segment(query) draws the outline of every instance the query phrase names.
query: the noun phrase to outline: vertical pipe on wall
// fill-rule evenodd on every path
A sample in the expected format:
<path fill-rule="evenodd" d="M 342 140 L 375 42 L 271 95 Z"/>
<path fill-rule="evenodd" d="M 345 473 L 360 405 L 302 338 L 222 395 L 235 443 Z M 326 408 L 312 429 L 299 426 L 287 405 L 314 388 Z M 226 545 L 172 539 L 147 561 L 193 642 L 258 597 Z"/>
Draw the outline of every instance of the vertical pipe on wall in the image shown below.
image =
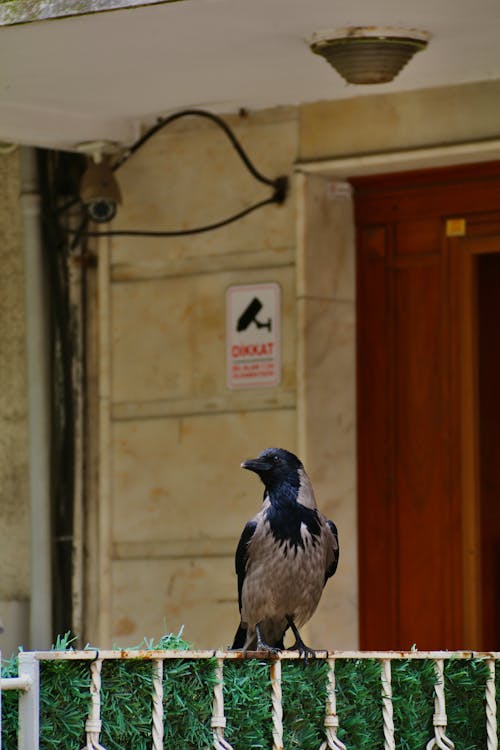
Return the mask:
<path fill-rule="evenodd" d="M 52 637 L 51 525 L 50 516 L 50 446 L 51 442 L 49 332 L 48 294 L 40 230 L 40 204 L 35 149 L 24 147 L 21 151 L 21 204 L 25 268 L 26 310 L 26 333 L 28 381 L 29 437 L 29 472 L 31 527 L 31 588 L 30 649 L 46 649 L 51 645 Z"/>
<path fill-rule="evenodd" d="M 111 251 L 111 240 L 108 238 L 99 244 L 98 276 L 99 334 L 98 396 L 99 400 L 99 460 L 97 525 L 98 531 L 97 535 L 98 545 L 97 557 L 98 563 L 97 574 L 98 586 L 97 631 L 99 644 L 110 644 L 112 634 L 111 611 L 112 580 L 111 529 L 111 357 L 111 278 L 110 273 Z"/>

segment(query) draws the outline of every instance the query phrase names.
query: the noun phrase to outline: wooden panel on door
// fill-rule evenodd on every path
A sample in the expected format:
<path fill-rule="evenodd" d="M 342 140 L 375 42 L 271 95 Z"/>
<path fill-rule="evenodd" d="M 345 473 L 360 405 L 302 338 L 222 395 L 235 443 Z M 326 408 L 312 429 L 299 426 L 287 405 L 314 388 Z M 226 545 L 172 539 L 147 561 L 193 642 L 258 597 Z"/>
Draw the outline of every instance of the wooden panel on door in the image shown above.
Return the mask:
<path fill-rule="evenodd" d="M 449 535 L 450 517 L 449 458 L 447 453 L 443 427 L 448 418 L 443 391 L 446 387 L 443 333 L 443 312 L 441 264 L 439 260 L 418 265 L 395 269 L 395 294 L 393 310 L 394 338 L 394 390 L 392 396 L 394 412 L 393 427 L 395 434 L 393 461 L 395 502 L 397 509 L 399 627 L 397 647 L 408 649 L 415 643 L 420 649 L 435 649 L 451 645 L 453 625 L 448 617 L 452 604 L 450 596 L 450 548 L 452 541 Z"/>
<path fill-rule="evenodd" d="M 387 359 L 388 341 L 386 256 L 389 251 L 389 238 L 384 226 L 367 226 L 360 231 L 358 239 L 359 253 L 363 260 L 358 265 L 358 341 L 361 345 L 358 350 L 357 367 L 358 392 L 365 395 L 358 402 L 358 462 L 365 470 L 358 475 L 359 494 L 364 498 L 364 512 L 359 519 L 360 579 L 363 583 L 369 577 L 371 589 L 360 586 L 360 614 L 361 642 L 370 642 L 375 649 L 389 649 L 397 636 L 396 582 L 397 558 L 387 547 L 387 535 L 396 538 L 395 509 L 389 489 L 389 426 L 386 416 L 386 394 L 388 385 L 389 369 Z"/>
<path fill-rule="evenodd" d="M 483 642 L 478 627 L 479 618 L 464 611 L 478 603 L 466 599 L 477 576 L 469 567 L 474 557 L 470 546 L 480 546 L 480 536 L 466 526 L 480 515 L 469 504 L 478 502 L 470 488 L 475 480 L 474 441 L 464 434 L 472 426 L 478 410 L 473 377 L 463 378 L 474 366 L 471 324 L 464 328 L 464 311 L 475 304 L 463 275 L 465 266 L 457 258 L 475 234 L 484 245 L 489 232 L 498 234 L 500 223 L 500 163 L 353 180 L 358 238 L 358 492 L 361 648 L 407 648 L 415 642 L 419 648 L 478 648 Z M 452 226 L 464 233 L 464 241 L 446 236 Z M 494 330 L 497 316 L 484 312 Z M 462 366 L 464 351 L 471 361 Z M 489 593 L 483 580 L 485 602 Z M 461 220 L 447 224 L 449 217 Z"/>

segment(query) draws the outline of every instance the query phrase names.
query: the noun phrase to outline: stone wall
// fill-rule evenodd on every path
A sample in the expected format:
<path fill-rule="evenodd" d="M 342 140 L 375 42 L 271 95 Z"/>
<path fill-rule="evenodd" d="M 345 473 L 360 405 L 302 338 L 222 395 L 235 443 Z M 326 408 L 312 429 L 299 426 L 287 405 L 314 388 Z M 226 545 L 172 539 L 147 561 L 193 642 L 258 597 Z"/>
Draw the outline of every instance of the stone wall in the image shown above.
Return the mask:
<path fill-rule="evenodd" d="M 108 498 L 112 604 L 108 637 L 121 643 L 132 643 L 145 634 L 159 636 L 164 626 L 173 631 L 185 624 L 185 636 L 200 646 L 227 646 L 237 625 L 237 599 L 233 560 L 236 543 L 245 522 L 259 509 L 263 491 L 256 478 L 238 468 L 242 460 L 273 444 L 296 450 L 296 327 L 294 194 L 281 207 L 269 206 L 226 228 L 192 237 L 165 239 L 113 238 L 109 256 L 109 282 L 101 290 L 101 304 L 109 310 L 109 350 L 101 350 L 101 357 L 109 359 L 109 400 L 110 453 L 102 458 L 111 468 Z M 159 132 L 118 174 L 125 199 L 115 228 L 168 229 L 197 226 L 219 220 L 271 194 L 267 187 L 252 180 L 223 133 L 212 124 L 192 118 Z M 235 391 L 226 387 L 225 342 L 225 291 L 230 285 L 277 281 L 282 293 L 282 379 L 278 387 Z M 288 174 L 297 153 L 297 110 L 278 110 L 229 120 L 255 164 L 267 177 Z"/>
<path fill-rule="evenodd" d="M 3 622 L 4 634 L 0 636 L 0 649 L 7 653 L 25 640 L 28 630 L 28 601 L 30 593 L 30 556 L 27 410 L 23 259 L 19 200 L 20 182 L 20 170 L 19 151 L 0 156 L 0 572 L 0 618 Z"/>

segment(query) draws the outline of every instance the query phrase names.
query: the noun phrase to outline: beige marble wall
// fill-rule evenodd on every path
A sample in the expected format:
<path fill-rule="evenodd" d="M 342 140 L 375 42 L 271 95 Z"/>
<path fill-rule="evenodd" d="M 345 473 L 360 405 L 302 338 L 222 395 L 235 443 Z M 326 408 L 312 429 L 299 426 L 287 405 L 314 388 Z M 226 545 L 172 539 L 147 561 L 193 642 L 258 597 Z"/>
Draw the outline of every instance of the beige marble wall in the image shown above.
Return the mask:
<path fill-rule="evenodd" d="M 377 94 L 345 100 L 317 102 L 300 108 L 300 160 L 307 160 L 383 152 L 395 152 L 399 149 L 409 149 L 498 138 L 499 134 L 500 100 L 500 81 L 494 80 L 453 86 L 398 93 Z"/>
<path fill-rule="evenodd" d="M 25 640 L 27 633 L 27 606 L 30 594 L 30 548 L 28 474 L 28 446 L 24 299 L 24 277 L 19 199 L 20 183 L 19 151 L 8 155 L 0 155 L 0 413 L 0 620 L 3 620 L 5 631 L 0 637 L 0 648 L 9 653 Z"/>
<path fill-rule="evenodd" d="M 269 206 L 222 230 L 197 236 L 172 239 L 118 238 L 111 243 L 109 282 L 102 290 L 109 310 L 109 356 L 110 422 L 109 484 L 111 609 L 108 639 L 126 645 L 185 625 L 185 637 L 200 646 L 228 645 L 238 620 L 234 551 L 244 523 L 259 509 L 263 489 L 256 478 L 238 467 L 242 460 L 275 443 L 296 450 L 296 367 L 295 204 L 293 194 L 283 207 Z M 125 199 L 115 226 L 122 228 L 170 229 L 198 225 L 220 219 L 270 194 L 270 189 L 250 179 L 224 135 L 210 123 L 189 119 L 161 132 L 130 160 L 118 176 Z M 234 391 L 227 389 L 225 369 L 225 291 L 229 285 L 276 281 L 282 293 L 282 380 L 278 387 Z M 257 167 L 267 176 L 289 174 L 297 153 L 297 110 L 277 110 L 229 120 Z"/>
<path fill-rule="evenodd" d="M 273 444 L 299 451 L 312 478 L 322 510 L 339 525 L 342 543 L 342 563 L 308 629 L 314 645 L 351 648 L 357 645 L 354 357 L 354 246 L 350 187 L 313 176 L 299 180 L 300 231 L 297 239 L 293 200 L 288 203 L 286 228 L 273 239 L 263 235 L 268 219 L 274 227 L 276 215 L 261 216 L 262 227 L 240 227 L 240 236 L 220 237 L 220 245 L 207 250 L 196 237 L 196 249 L 183 240 L 185 258 L 172 241 L 164 244 L 164 258 L 159 245 L 141 242 L 141 251 L 120 241 L 112 249 L 110 301 L 111 323 L 111 434 L 112 638 L 121 643 L 137 640 L 143 634 L 158 635 L 165 620 L 169 630 L 185 625 L 185 635 L 200 647 L 229 644 L 238 618 L 233 564 L 234 549 L 244 521 L 258 509 L 262 490 L 257 481 L 237 468 L 242 458 Z M 281 285 L 283 300 L 283 377 L 279 388 L 233 392 L 226 388 L 224 368 L 224 291 L 229 285 L 273 280 Z M 132 185 L 135 197 L 140 196 L 136 168 Z M 192 130 L 174 135 L 176 139 L 193 138 Z M 285 133 L 289 141 L 290 122 L 284 123 Z"/>
<path fill-rule="evenodd" d="M 309 625 L 310 641 L 332 649 L 353 648 L 357 647 L 357 567 L 355 401 L 355 278 L 354 269 L 355 251 L 352 198 L 349 184 L 331 181 L 320 176 L 299 176 L 301 199 L 301 216 L 299 221 L 297 286 L 299 351 L 298 370 L 299 445 L 314 486 L 319 507 L 338 527 L 341 554 L 338 571 L 326 588 L 316 614 Z"/>
<path fill-rule="evenodd" d="M 238 468 L 242 458 L 254 455 L 264 444 L 284 444 L 295 450 L 296 417 L 294 408 L 259 412 L 250 409 L 246 412 L 178 417 L 119 423 L 114 427 L 113 550 L 113 637 L 120 643 L 148 634 L 158 635 L 165 620 L 168 630 L 177 630 L 185 624 L 185 636 L 201 647 L 211 648 L 229 644 L 238 623 L 236 584 L 233 561 L 236 544 L 244 524 L 259 508 L 262 498 L 262 488 L 256 477 Z"/>
<path fill-rule="evenodd" d="M 112 296 L 113 369 L 112 374 L 113 403 L 117 405 L 133 402 L 144 404 L 151 402 L 170 402 L 170 408 L 176 408 L 179 401 L 204 400 L 206 410 L 211 399 L 217 402 L 222 398 L 227 404 L 233 404 L 237 395 L 227 391 L 225 368 L 225 291 L 231 285 L 241 283 L 242 278 L 249 284 L 273 280 L 280 284 L 282 295 L 283 334 L 284 342 L 281 393 L 293 391 L 295 387 L 295 303 L 293 266 L 290 258 L 284 259 L 285 266 L 257 269 L 244 267 L 227 272 L 220 270 L 213 273 L 198 272 L 186 275 L 113 284 Z"/>

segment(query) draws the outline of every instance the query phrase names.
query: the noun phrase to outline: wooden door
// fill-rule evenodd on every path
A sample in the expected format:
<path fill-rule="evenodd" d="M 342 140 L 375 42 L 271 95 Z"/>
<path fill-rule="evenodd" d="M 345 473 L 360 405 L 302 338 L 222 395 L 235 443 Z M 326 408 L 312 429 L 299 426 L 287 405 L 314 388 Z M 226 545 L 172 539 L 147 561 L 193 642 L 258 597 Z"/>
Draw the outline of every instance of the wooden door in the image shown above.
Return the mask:
<path fill-rule="evenodd" d="M 473 234 L 455 239 L 452 244 L 461 300 L 461 356 L 456 366 L 461 375 L 463 497 L 470 501 L 463 503 L 463 527 L 465 588 L 471 592 L 465 603 L 465 619 L 471 616 L 471 602 L 476 607 L 472 608 L 473 624 L 479 636 L 477 647 L 486 650 L 499 650 L 500 646 L 500 399 L 499 395 L 500 371 L 500 239 L 499 228 L 490 226 L 492 234 Z"/>
<path fill-rule="evenodd" d="M 491 561 L 486 563 L 479 553 L 491 502 L 483 501 L 481 487 L 491 484 L 491 476 L 482 480 L 479 447 L 483 420 L 479 406 L 479 323 L 482 319 L 483 375 L 497 364 L 494 357 L 486 358 L 484 336 L 491 342 L 494 325 L 487 326 L 493 308 L 479 309 L 477 289 L 488 272 L 480 273 L 471 258 L 483 251 L 470 249 L 473 242 L 493 242 L 500 252 L 500 163 L 354 180 L 358 255 L 358 473 L 360 577 L 360 633 L 362 649 L 445 648 L 478 648 L 486 645 L 484 608 L 491 588 Z M 500 448 L 490 429 L 489 452 Z"/>

